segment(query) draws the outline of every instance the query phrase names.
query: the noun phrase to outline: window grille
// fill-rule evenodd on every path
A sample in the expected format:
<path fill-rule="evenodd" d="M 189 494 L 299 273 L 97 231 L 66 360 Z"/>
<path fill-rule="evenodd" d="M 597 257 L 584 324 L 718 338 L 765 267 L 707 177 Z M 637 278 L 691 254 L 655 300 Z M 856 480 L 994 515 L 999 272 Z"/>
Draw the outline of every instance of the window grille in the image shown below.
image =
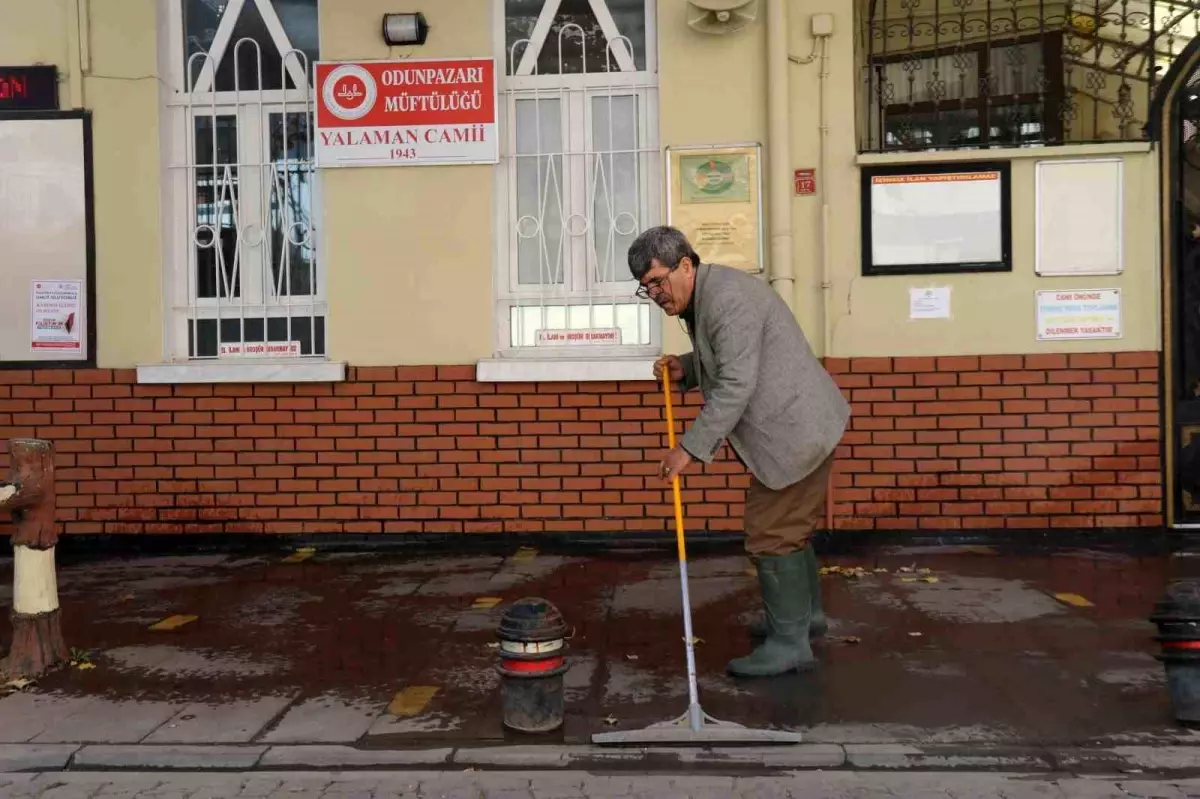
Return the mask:
<path fill-rule="evenodd" d="M 318 0 L 184 0 L 168 4 L 170 74 L 179 79 L 167 107 L 170 129 L 167 212 L 168 291 L 174 356 L 192 359 L 239 359 L 325 356 L 326 282 L 319 254 L 317 215 L 321 192 L 313 158 L 313 64 L 318 57 Z"/>
<path fill-rule="evenodd" d="M 861 81 L 860 150 L 872 151 L 1031 146 L 1142 139 L 1150 103 L 1161 76 L 1200 28 L 1200 2 L 1188 0 L 859 0 Z"/>
<path fill-rule="evenodd" d="M 571 332 L 591 331 L 588 348 L 570 347 L 571 355 L 648 351 L 658 345 L 658 319 L 648 302 L 636 298 L 626 259 L 628 248 L 640 231 L 658 221 L 657 86 L 654 61 L 653 6 L 644 0 L 505 0 L 504 137 L 502 143 L 503 216 L 501 222 L 498 321 L 500 349 L 515 354 L 547 354 Z"/>

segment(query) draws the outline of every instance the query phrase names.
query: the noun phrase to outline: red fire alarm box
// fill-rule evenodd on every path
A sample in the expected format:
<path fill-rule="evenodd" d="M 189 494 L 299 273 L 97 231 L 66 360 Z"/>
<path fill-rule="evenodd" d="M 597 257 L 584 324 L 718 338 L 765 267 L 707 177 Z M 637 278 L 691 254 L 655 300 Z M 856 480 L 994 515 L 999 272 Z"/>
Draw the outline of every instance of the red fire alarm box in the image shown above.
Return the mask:
<path fill-rule="evenodd" d="M 803 168 L 794 170 L 794 190 L 796 195 L 812 195 L 816 193 L 816 177 L 814 168 Z"/>

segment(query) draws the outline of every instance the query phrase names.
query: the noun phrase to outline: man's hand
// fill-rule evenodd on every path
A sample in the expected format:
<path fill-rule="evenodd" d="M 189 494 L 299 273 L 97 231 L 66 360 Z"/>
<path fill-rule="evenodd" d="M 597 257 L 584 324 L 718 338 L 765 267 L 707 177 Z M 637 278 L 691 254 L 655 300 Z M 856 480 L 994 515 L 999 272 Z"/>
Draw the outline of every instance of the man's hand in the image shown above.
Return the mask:
<path fill-rule="evenodd" d="M 669 483 L 693 462 L 693 457 L 680 446 L 675 446 L 664 458 L 660 464 L 659 471 L 660 478 Z"/>
<path fill-rule="evenodd" d="M 653 368 L 653 373 L 656 380 L 661 384 L 662 380 L 663 370 L 667 369 L 673 383 L 680 383 L 684 378 L 684 371 L 681 359 L 675 355 L 666 355 L 656 361 Z"/>

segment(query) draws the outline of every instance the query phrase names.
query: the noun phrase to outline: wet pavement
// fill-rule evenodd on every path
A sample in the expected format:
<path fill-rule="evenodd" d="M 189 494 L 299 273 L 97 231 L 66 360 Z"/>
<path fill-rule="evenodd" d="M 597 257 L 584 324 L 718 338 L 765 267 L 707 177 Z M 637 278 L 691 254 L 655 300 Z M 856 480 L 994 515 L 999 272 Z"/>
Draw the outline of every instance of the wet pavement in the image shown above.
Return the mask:
<path fill-rule="evenodd" d="M 679 715 L 687 702 L 677 565 L 658 550 L 583 556 L 522 550 L 501 555 L 446 556 L 318 551 L 299 555 L 152 557 L 70 563 L 59 567 L 64 633 L 85 667 L 63 669 L 0 699 L 0 743 L 264 744 L 323 743 L 375 748 L 495 745 L 499 743 L 586 743 L 593 732 L 636 728 Z M 980 545 L 932 548 L 892 548 L 822 559 L 824 600 L 831 626 L 828 638 L 814 647 L 821 663 L 815 671 L 763 680 L 734 680 L 724 674 L 724 663 L 751 647 L 743 624 L 754 611 L 758 596 L 748 560 L 735 548 L 693 558 L 691 582 L 702 705 L 713 716 L 749 725 L 801 730 L 810 743 L 974 743 L 1027 746 L 1151 743 L 1176 739 L 1149 616 L 1171 568 L 1166 557 L 1082 549 L 1017 555 Z M 533 737 L 504 731 L 501 721 L 494 630 L 509 601 L 539 595 L 554 601 L 572 627 L 566 683 L 567 721 L 560 733 Z M 11 561 L 0 561 L 0 607 L 11 601 Z M 151 626 L 173 616 L 197 617 L 173 629 L 151 630 Z M 0 648 L 7 649 L 9 629 L 2 626 Z"/>

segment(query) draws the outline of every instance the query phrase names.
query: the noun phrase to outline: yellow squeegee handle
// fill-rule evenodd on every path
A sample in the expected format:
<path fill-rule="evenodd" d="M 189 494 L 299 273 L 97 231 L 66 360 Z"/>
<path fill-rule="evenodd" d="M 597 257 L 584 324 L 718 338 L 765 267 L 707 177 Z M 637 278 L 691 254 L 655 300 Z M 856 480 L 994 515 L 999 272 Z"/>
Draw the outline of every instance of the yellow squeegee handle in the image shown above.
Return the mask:
<path fill-rule="evenodd" d="M 673 498 L 674 504 L 678 556 L 681 563 L 686 562 L 686 549 L 685 545 L 683 512 L 679 476 L 675 475 L 672 479 Z M 671 380 L 668 367 L 664 365 L 663 372 L 663 385 L 668 432 L 668 441 L 671 451 L 676 447 L 675 427 L 672 401 Z"/>

